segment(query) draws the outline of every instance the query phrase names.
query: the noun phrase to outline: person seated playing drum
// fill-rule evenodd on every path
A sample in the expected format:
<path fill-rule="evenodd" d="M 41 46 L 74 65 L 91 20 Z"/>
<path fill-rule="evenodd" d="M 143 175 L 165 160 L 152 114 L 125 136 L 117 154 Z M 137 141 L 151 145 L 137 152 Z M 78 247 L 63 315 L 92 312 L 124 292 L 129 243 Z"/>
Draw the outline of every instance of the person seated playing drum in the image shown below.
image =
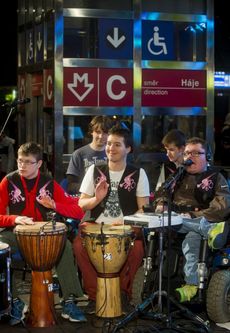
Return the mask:
<path fill-rule="evenodd" d="M 15 235 L 12 227 L 19 225 L 32 225 L 41 221 L 47 221 L 49 211 L 54 211 L 64 216 L 80 219 L 84 216 L 84 213 L 78 205 L 78 199 L 67 195 L 58 183 L 49 176 L 39 172 L 43 162 L 42 160 L 43 154 L 40 144 L 30 142 L 20 145 L 18 150 L 17 170 L 5 176 L 0 184 L 0 229 L 0 242 L 8 243 L 11 248 L 12 253 L 17 252 L 18 248 Z M 83 296 L 83 292 L 77 274 L 72 249 L 72 245 L 68 239 L 56 268 L 57 273 L 64 300 L 63 305 L 62 317 L 74 322 L 87 321 L 81 310 L 76 306 L 74 301 L 77 296 Z M 18 296 L 14 281 L 12 283 L 12 307 L 10 324 L 14 325 L 20 322 L 25 317 L 25 313 L 28 307 Z M 7 215 L 7 207 L 9 210 L 9 215 Z"/>
<path fill-rule="evenodd" d="M 142 207 L 148 204 L 149 200 L 149 184 L 147 176 L 145 172 L 142 168 L 139 169 L 131 165 L 127 164 L 127 156 L 132 148 L 132 142 L 131 135 L 128 129 L 114 126 L 109 130 L 106 148 L 106 152 L 108 160 L 108 165 L 104 166 L 96 166 L 92 165 L 87 171 L 80 188 L 81 194 L 79 204 L 83 209 L 91 211 L 91 217 L 96 223 L 113 224 L 124 224 L 123 216 L 133 214 L 138 211 L 142 211 Z M 88 309 L 88 313 L 95 311 L 95 304 L 97 284 L 97 273 L 89 258 L 85 248 L 84 248 L 80 234 L 78 234 L 73 243 L 74 253 L 83 277 L 83 284 L 86 292 L 92 301 Z M 135 274 L 142 262 L 144 254 L 143 244 L 141 239 L 136 239 L 133 247 L 130 251 L 126 262 L 122 268 L 120 274 L 121 289 L 130 301 L 131 297 L 132 285 Z"/>
<path fill-rule="evenodd" d="M 226 180 L 222 174 L 211 167 L 208 167 L 207 144 L 203 139 L 196 137 L 187 140 L 184 152 L 184 160 L 191 159 L 192 164 L 186 168 L 181 177 L 176 184 L 172 183 L 171 193 L 172 199 L 172 208 L 175 212 L 184 214 L 182 227 L 176 231 L 187 234 L 182 244 L 182 250 L 185 258 L 184 271 L 186 285 L 176 289 L 177 295 L 181 302 L 190 301 L 190 299 L 196 296 L 198 289 L 198 266 L 201 238 L 208 239 L 208 243 L 211 248 L 220 248 L 224 246 L 227 238 L 229 227 L 227 220 L 230 213 L 230 192 L 228 184 Z M 165 197 L 161 196 L 156 199 L 156 211 L 160 212 L 168 207 L 164 204 Z"/>

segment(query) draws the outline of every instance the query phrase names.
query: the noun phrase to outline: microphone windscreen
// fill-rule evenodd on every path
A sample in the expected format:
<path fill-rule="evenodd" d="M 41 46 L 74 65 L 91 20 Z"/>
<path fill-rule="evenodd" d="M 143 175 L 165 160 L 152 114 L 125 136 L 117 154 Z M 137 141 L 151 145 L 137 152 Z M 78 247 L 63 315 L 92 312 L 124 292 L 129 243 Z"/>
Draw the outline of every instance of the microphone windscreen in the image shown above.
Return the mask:
<path fill-rule="evenodd" d="M 189 166 L 195 163 L 190 159 L 188 159 L 184 161 L 182 165 L 185 166 Z"/>

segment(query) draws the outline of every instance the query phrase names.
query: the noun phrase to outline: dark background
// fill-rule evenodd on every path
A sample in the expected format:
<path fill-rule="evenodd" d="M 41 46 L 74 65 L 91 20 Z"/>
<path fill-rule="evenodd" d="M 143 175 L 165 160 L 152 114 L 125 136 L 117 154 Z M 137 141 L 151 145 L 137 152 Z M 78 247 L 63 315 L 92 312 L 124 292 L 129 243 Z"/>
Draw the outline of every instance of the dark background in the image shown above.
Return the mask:
<path fill-rule="evenodd" d="M 1 42 L 0 57 L 0 86 L 8 86 L 17 84 L 17 0 L 9 1 L 11 0 L 2 0 L 0 6 L 0 38 Z"/>
<path fill-rule="evenodd" d="M 17 84 L 17 1 L 4 0 L 1 1 L 0 18 L 0 31 L 1 41 L 0 62 L 1 66 L 0 81 L 0 86 L 15 85 Z M 215 70 L 218 71 L 222 70 L 223 71 L 230 72 L 230 20 L 227 5 L 228 1 L 224 0 L 214 0 L 215 26 Z"/>
<path fill-rule="evenodd" d="M 222 70 L 230 73 L 230 21 L 229 12 L 227 7 L 228 1 L 224 0 L 214 0 L 215 25 L 215 70 L 218 71 Z"/>

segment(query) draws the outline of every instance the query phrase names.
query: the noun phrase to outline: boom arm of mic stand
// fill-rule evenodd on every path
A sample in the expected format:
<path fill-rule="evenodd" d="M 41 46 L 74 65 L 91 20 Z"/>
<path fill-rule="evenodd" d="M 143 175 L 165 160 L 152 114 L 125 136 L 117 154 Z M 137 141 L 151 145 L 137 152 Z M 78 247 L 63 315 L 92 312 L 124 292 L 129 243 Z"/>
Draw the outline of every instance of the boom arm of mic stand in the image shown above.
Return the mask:
<path fill-rule="evenodd" d="M 173 183 L 177 182 L 183 173 L 185 169 L 185 167 L 184 166 L 180 166 L 175 173 L 170 176 L 166 180 L 163 184 L 162 186 L 164 190 L 169 190 L 173 184 Z"/>
<path fill-rule="evenodd" d="M 16 106 L 12 106 L 6 120 L 0 132 L 0 137 L 4 131 L 5 128 L 12 113 L 15 107 Z"/>

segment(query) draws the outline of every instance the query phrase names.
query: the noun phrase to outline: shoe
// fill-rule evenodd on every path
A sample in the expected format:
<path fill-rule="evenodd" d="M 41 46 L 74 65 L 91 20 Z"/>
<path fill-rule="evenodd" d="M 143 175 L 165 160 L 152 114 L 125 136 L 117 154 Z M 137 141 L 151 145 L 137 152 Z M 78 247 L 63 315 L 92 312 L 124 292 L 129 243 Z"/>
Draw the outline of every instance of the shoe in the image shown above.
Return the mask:
<path fill-rule="evenodd" d="M 176 289 L 177 295 L 181 303 L 189 301 L 194 297 L 196 296 L 198 288 L 196 285 L 184 285 L 183 287 L 179 288 Z"/>
<path fill-rule="evenodd" d="M 83 294 L 83 296 L 77 297 L 76 296 L 76 301 L 80 302 L 78 301 L 84 301 L 82 302 L 88 301 L 89 298 L 87 294 Z"/>
<path fill-rule="evenodd" d="M 93 300 L 89 300 L 88 304 L 84 307 L 83 312 L 87 314 L 94 314 L 96 311 L 96 302 Z"/>
<path fill-rule="evenodd" d="M 11 317 L 10 322 L 9 322 L 11 326 L 17 325 L 18 324 L 22 322 L 25 317 L 26 312 L 28 312 L 28 307 L 21 299 L 17 298 L 13 300 L 11 312 Z"/>
<path fill-rule="evenodd" d="M 226 244 L 228 236 L 229 230 L 229 223 L 227 222 L 218 222 L 220 223 L 215 223 L 215 225 L 214 226 L 210 228 L 208 235 L 208 244 L 211 249 L 219 249 L 223 247 Z"/>
<path fill-rule="evenodd" d="M 68 300 L 67 299 L 64 303 L 62 312 L 61 316 L 66 319 L 69 319 L 69 321 L 74 322 L 86 322 L 87 320 L 82 311 L 80 310 L 72 299 Z"/>

